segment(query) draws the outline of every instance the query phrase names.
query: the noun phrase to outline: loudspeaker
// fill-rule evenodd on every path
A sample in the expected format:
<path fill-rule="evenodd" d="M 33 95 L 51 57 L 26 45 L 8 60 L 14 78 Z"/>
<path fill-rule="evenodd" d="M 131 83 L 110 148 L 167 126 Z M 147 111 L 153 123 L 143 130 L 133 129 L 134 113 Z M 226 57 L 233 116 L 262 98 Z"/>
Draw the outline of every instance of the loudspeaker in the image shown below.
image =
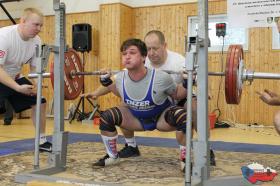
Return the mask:
<path fill-rule="evenodd" d="M 76 24 L 72 25 L 72 46 L 76 51 L 83 52 L 87 51 L 88 53 L 92 48 L 92 40 L 91 33 L 92 29 L 90 24 L 83 23 L 85 24 Z"/>

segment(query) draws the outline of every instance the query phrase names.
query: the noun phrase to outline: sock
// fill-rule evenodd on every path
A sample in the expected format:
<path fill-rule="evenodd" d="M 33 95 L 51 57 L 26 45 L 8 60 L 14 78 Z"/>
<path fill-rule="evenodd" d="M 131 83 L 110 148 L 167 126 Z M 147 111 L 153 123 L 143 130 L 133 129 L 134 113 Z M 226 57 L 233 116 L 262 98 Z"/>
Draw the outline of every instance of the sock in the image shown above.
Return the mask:
<path fill-rule="evenodd" d="M 181 160 L 185 160 L 186 154 L 186 148 L 187 147 L 180 145 L 180 158 Z"/>
<path fill-rule="evenodd" d="M 133 138 L 125 138 L 125 140 L 128 146 L 136 147 L 137 146 L 136 142 L 135 137 L 131 137 Z"/>
<path fill-rule="evenodd" d="M 47 143 L 47 141 L 46 137 L 44 133 L 41 133 L 40 136 L 40 144 L 44 144 L 46 141 Z"/>
<path fill-rule="evenodd" d="M 117 142 L 116 144 L 118 136 L 118 135 L 111 137 L 109 137 L 102 135 L 101 136 L 106 149 L 108 155 L 113 158 L 117 158 L 118 154 L 117 149 Z"/>

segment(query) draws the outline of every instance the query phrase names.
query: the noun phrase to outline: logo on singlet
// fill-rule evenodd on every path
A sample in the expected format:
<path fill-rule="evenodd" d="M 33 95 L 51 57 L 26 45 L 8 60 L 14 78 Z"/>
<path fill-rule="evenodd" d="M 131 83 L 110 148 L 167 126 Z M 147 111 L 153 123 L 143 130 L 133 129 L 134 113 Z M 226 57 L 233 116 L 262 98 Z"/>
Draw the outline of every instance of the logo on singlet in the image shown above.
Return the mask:
<path fill-rule="evenodd" d="M 5 51 L 0 50 L 0 58 L 3 58 L 5 55 Z"/>
<path fill-rule="evenodd" d="M 147 101 L 137 101 L 126 99 L 125 98 L 125 103 L 131 107 L 129 108 L 132 108 L 138 110 L 149 110 L 153 108 L 154 106 L 155 105 L 150 105 L 150 101 L 146 100 Z"/>

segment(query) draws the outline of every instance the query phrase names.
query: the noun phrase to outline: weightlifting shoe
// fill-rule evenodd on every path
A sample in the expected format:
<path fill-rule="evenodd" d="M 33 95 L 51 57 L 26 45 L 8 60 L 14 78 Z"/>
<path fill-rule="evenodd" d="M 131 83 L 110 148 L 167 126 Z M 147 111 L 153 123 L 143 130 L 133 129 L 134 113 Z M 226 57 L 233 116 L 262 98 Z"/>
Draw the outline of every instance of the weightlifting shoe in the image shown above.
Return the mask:
<path fill-rule="evenodd" d="M 215 155 L 213 150 L 211 148 L 210 151 L 210 165 L 212 166 L 216 166 Z M 180 163 L 181 171 L 184 172 L 185 172 L 185 157 L 184 156 L 180 156 L 182 157 L 179 159 L 181 159 Z"/>
<path fill-rule="evenodd" d="M 115 158 L 109 157 L 109 155 L 107 154 L 102 158 L 97 161 L 97 162 L 92 164 L 93 167 L 106 167 L 106 166 L 118 164 L 120 160 L 119 156 Z"/>
<path fill-rule="evenodd" d="M 180 162 L 180 170 L 183 172 L 185 172 L 185 159 L 182 159 Z"/>
<path fill-rule="evenodd" d="M 210 165 L 212 166 L 216 166 L 215 155 L 213 150 L 211 148 L 210 151 Z"/>
<path fill-rule="evenodd" d="M 140 152 L 137 145 L 136 147 L 129 146 L 126 144 L 125 143 L 125 147 L 118 152 L 120 158 L 124 158 L 135 157 L 140 156 Z"/>
<path fill-rule="evenodd" d="M 13 121 L 6 121 L 5 119 L 4 124 L 5 125 L 11 125 L 11 122 Z"/>
<path fill-rule="evenodd" d="M 184 174 L 185 172 L 185 167 L 186 167 L 185 163 L 185 159 L 184 159 L 180 161 L 180 169 Z M 190 166 L 191 166 L 190 170 L 192 175 L 192 170 L 193 164 L 192 161 Z"/>
<path fill-rule="evenodd" d="M 42 152 L 52 152 L 52 143 L 51 143 L 47 141 L 44 143 L 39 145 L 39 151 Z"/>

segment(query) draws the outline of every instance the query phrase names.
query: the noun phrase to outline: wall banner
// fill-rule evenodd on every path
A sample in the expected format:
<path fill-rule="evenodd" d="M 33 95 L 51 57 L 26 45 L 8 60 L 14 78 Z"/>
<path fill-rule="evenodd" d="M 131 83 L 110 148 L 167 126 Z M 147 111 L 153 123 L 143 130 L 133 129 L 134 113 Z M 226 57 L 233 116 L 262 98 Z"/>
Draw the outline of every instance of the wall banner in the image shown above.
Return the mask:
<path fill-rule="evenodd" d="M 275 26 L 275 22 L 279 17 L 280 19 L 280 0 L 228 0 L 227 3 L 227 10 L 229 25 L 229 27 L 241 27 L 245 28 L 254 27 L 270 27 Z"/>

